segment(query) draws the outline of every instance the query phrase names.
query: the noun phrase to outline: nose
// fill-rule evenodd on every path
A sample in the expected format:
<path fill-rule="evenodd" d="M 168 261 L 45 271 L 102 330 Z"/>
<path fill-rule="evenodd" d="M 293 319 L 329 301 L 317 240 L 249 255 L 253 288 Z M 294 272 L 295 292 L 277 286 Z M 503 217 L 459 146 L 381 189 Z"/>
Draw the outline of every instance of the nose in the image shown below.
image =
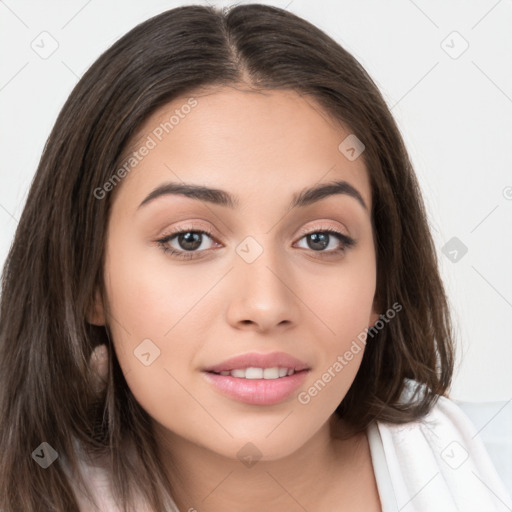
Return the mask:
<path fill-rule="evenodd" d="M 277 251 L 273 251 L 266 247 L 258 257 L 250 263 L 241 256 L 235 255 L 234 270 L 230 273 L 233 284 L 227 311 L 227 320 L 234 328 L 265 332 L 277 329 L 287 329 L 298 324 L 301 300 L 297 293 L 298 283 L 292 268 L 287 262 L 284 254 L 277 255 Z"/>

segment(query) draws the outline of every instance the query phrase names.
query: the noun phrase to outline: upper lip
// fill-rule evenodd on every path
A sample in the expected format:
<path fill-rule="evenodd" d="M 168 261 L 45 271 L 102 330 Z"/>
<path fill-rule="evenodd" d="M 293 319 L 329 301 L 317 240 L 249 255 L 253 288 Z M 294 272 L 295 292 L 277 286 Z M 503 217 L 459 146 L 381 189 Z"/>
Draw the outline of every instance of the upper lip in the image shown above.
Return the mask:
<path fill-rule="evenodd" d="M 204 368 L 203 371 L 212 372 L 230 371 L 236 369 L 245 369 L 250 367 L 263 368 L 272 368 L 277 367 L 293 369 L 297 372 L 302 370 L 309 369 L 308 364 L 284 352 L 258 353 L 248 353 L 233 357 L 215 365 Z"/>

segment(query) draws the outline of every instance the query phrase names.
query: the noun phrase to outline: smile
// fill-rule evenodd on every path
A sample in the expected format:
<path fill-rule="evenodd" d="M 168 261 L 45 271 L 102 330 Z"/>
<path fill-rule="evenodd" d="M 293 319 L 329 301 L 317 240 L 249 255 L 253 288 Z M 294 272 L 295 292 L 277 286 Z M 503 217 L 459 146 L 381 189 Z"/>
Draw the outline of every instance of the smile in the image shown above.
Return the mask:
<path fill-rule="evenodd" d="M 296 371 L 292 369 L 282 368 L 262 368 L 248 367 L 250 368 L 227 371 L 223 371 L 228 375 L 212 372 L 202 372 L 207 381 L 222 395 L 241 402 L 254 405 L 273 405 L 284 401 L 302 385 L 310 370 Z"/>

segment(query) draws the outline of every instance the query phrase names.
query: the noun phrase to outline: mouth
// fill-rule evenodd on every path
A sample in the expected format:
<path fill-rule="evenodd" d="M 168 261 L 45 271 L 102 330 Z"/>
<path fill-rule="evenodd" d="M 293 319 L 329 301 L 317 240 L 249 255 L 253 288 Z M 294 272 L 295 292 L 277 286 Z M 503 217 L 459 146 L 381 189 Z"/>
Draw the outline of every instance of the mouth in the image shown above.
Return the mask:
<path fill-rule="evenodd" d="M 264 406 L 276 405 L 285 401 L 303 384 L 310 370 L 306 369 L 297 371 L 286 368 L 266 368 L 248 367 L 250 368 L 219 372 L 209 371 L 202 372 L 206 379 L 213 388 L 223 396 L 246 404 Z"/>
<path fill-rule="evenodd" d="M 242 368 L 230 370 L 224 370 L 219 372 L 211 371 L 206 373 L 212 373 L 216 375 L 229 376 L 236 378 L 254 380 L 260 379 L 269 380 L 274 380 L 284 378 L 293 375 L 302 371 L 308 371 L 307 369 L 299 370 L 295 370 L 294 368 L 280 367 L 260 368 L 262 367 L 249 367 L 245 368 Z"/>
<path fill-rule="evenodd" d="M 251 378 L 255 379 L 262 378 L 274 378 L 285 377 L 291 371 L 297 372 L 303 370 L 310 369 L 308 364 L 287 353 L 281 352 L 263 353 L 251 352 L 232 357 L 217 364 L 204 368 L 203 371 L 221 374 L 226 376 L 234 372 L 234 376 L 242 378 Z M 286 375 L 283 373 L 286 369 Z M 231 372 L 226 374 L 225 372 Z"/>
<path fill-rule="evenodd" d="M 298 387 L 302 385 L 311 369 L 307 363 L 289 354 L 282 352 L 263 353 L 251 352 L 232 357 L 220 363 L 202 369 L 202 373 L 209 384 L 222 395 L 237 401 L 253 405 L 274 405 L 287 400 Z"/>

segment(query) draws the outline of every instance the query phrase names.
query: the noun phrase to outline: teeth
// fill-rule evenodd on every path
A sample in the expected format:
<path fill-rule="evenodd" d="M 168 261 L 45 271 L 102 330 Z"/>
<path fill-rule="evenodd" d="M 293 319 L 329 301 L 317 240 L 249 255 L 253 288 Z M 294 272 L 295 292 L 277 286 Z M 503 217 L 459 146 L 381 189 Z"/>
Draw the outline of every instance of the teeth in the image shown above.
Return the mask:
<path fill-rule="evenodd" d="M 235 369 L 231 371 L 221 371 L 220 375 L 226 376 L 230 375 L 237 378 L 256 379 L 264 379 L 271 380 L 281 378 L 287 376 L 293 375 L 295 373 L 294 369 L 282 368 L 277 367 L 269 368 L 264 368 L 251 367 L 244 369 Z"/>
<path fill-rule="evenodd" d="M 248 379 L 262 379 L 264 376 L 264 372 L 267 371 L 261 368 L 254 368 L 250 367 L 246 369 L 245 370 L 245 378 Z"/>

